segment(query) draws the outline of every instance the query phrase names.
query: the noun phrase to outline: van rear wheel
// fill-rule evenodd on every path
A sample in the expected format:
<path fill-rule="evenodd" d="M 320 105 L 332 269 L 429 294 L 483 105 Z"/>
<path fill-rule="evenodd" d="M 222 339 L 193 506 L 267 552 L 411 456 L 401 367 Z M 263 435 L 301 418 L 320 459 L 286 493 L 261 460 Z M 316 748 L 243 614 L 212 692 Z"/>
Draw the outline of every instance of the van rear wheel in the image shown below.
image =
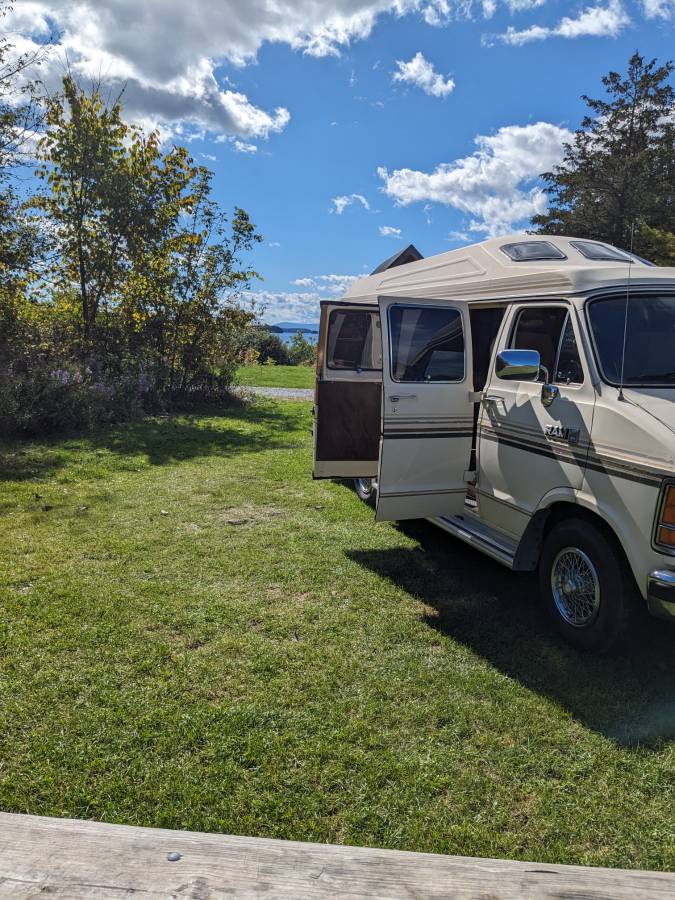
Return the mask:
<path fill-rule="evenodd" d="M 354 484 L 355 492 L 361 500 L 372 507 L 376 507 L 377 493 L 377 480 L 374 478 L 363 477 L 354 479 Z"/>
<path fill-rule="evenodd" d="M 620 552 L 606 535 L 591 523 L 579 519 L 564 521 L 554 526 L 545 540 L 539 568 L 540 589 L 547 611 L 559 633 L 570 643 L 580 649 L 606 653 L 615 648 L 627 631 L 629 614 L 632 606 L 634 589 L 632 577 Z"/>

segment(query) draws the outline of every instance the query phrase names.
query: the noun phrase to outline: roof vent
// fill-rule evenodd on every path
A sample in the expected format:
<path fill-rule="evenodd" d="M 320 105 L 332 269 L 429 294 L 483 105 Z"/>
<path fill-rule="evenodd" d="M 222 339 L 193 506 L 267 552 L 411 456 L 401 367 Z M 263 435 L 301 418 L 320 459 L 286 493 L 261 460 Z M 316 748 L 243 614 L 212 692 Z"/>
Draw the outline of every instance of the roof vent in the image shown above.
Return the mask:
<path fill-rule="evenodd" d="M 370 275 L 379 274 L 394 267 L 422 260 L 424 258 L 414 245 L 410 244 L 409 246 L 393 255 L 378 266 Z"/>

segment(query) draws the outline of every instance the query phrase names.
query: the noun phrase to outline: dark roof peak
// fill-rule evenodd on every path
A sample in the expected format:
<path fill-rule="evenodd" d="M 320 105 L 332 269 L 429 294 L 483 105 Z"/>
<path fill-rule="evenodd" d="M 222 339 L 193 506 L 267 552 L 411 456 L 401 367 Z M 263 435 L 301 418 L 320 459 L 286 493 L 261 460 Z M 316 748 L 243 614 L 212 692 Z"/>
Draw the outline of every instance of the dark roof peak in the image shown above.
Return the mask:
<path fill-rule="evenodd" d="M 410 244 L 404 249 L 399 251 L 383 262 L 370 274 L 373 275 L 381 273 L 394 267 L 418 261 L 424 258 L 414 245 Z"/>

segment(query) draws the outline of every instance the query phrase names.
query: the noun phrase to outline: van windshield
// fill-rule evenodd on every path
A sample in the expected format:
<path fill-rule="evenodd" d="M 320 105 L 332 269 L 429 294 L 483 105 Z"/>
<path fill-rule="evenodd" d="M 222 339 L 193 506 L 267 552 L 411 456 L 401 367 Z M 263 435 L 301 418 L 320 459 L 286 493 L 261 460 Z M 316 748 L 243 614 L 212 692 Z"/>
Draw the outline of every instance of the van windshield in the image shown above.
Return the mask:
<path fill-rule="evenodd" d="M 634 295 L 628 301 L 628 312 L 626 320 L 626 298 L 620 296 L 592 301 L 589 306 L 589 318 L 604 379 L 612 384 L 618 385 L 621 381 L 622 359 L 625 325 L 626 343 L 623 382 L 625 386 L 648 387 L 675 386 L 675 295 Z"/>

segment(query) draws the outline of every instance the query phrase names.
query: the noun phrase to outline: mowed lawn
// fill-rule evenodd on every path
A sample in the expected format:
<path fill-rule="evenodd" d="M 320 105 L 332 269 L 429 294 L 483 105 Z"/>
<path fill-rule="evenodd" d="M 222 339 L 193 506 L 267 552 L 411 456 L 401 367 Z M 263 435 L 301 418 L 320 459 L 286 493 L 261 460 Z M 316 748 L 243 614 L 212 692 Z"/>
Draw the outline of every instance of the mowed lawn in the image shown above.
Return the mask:
<path fill-rule="evenodd" d="M 315 381 L 315 368 L 311 366 L 254 365 L 240 367 L 236 374 L 236 380 L 242 386 L 265 387 L 313 388 Z"/>
<path fill-rule="evenodd" d="M 248 408 L 190 417 L 156 419 L 41 445 L 3 445 L 0 458 L 0 809 L 146 825 L 461 854 L 628 867 L 675 867 L 675 629 L 647 623 L 631 657 L 602 659 L 579 655 L 552 637 L 540 615 L 532 579 L 516 576 L 426 524 L 379 524 L 346 485 L 310 480 L 310 404 L 261 401 Z"/>

